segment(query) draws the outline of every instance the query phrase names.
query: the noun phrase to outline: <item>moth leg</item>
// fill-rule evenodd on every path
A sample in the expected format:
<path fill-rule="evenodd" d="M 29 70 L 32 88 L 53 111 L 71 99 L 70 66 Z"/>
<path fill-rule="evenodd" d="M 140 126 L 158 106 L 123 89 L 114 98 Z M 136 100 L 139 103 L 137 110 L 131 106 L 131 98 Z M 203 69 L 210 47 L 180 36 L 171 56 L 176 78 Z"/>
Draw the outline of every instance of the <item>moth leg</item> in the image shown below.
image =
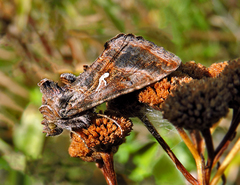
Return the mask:
<path fill-rule="evenodd" d="M 97 113 L 97 115 L 108 119 L 112 121 L 116 124 L 116 126 L 120 128 L 121 132 L 121 136 L 123 133 L 123 131 L 121 127 L 117 122 L 117 121 L 111 118 L 106 115 Z"/>

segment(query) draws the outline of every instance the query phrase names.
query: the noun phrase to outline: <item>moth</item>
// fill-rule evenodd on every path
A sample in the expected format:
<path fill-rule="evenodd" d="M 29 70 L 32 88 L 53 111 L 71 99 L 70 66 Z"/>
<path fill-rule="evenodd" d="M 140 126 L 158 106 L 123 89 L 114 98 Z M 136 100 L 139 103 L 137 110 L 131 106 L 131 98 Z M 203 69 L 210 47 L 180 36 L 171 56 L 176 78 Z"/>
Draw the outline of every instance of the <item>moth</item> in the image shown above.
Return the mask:
<path fill-rule="evenodd" d="M 60 135 L 64 128 L 71 131 L 76 128 L 89 127 L 91 116 L 94 112 L 94 107 L 103 103 L 114 99 L 122 95 L 127 94 L 142 88 L 158 81 L 177 69 L 181 63 L 181 59 L 176 55 L 153 43 L 144 39 L 140 36 L 137 37 L 132 34 L 119 34 L 104 44 L 105 49 L 102 53 L 91 66 L 86 66 L 85 71 L 78 76 L 68 73 L 61 74 L 60 79 L 64 85 L 62 86 L 52 80 L 46 79 L 41 80 L 38 84 L 43 95 L 42 98 L 42 105 L 39 109 L 45 119 L 41 122 L 44 126 L 44 131 L 49 136 Z"/>

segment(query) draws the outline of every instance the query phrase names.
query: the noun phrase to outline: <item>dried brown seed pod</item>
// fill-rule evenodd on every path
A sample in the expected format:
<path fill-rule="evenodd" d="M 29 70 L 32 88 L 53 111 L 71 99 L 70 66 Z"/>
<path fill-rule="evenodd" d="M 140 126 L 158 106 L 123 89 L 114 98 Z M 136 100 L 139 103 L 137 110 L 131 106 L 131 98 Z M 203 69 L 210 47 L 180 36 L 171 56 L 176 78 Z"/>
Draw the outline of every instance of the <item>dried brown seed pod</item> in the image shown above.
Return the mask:
<path fill-rule="evenodd" d="M 228 62 L 228 64 L 223 71 L 222 70 L 221 76 L 223 76 L 227 78 L 227 87 L 231 93 L 233 98 L 233 101 L 231 102 L 231 106 L 239 106 L 240 104 L 240 59 L 235 59 L 237 60 L 232 60 Z"/>
<path fill-rule="evenodd" d="M 101 159 L 101 153 L 104 152 L 111 153 L 115 153 L 118 149 L 119 145 L 125 142 L 125 137 L 129 135 L 133 125 L 132 124 L 131 120 L 122 117 L 118 118 L 114 116 L 107 116 L 109 117 L 98 118 L 93 120 L 91 125 L 86 129 L 82 128 L 74 131 L 78 134 L 72 133 L 72 140 L 71 144 L 69 148 L 69 153 L 71 157 L 80 157 L 83 161 L 95 162 Z M 119 125 L 118 127 L 115 122 Z"/>
<path fill-rule="evenodd" d="M 231 94 L 228 89 L 226 85 L 226 78 L 215 78 L 217 79 L 210 78 L 206 78 L 208 79 L 193 80 L 189 83 L 182 86 L 174 91 L 170 97 L 164 102 L 162 109 L 164 118 L 169 120 L 173 124 L 178 127 L 182 127 L 186 129 L 196 129 L 201 130 L 209 128 L 221 118 L 227 114 L 228 110 L 228 104 L 231 99 Z"/>
<path fill-rule="evenodd" d="M 180 67 L 179 67 L 177 71 L 181 71 L 181 72 L 186 74 L 193 78 L 194 79 L 201 79 L 205 77 L 211 77 L 210 72 L 209 74 L 208 68 L 203 65 L 199 63 L 195 63 L 194 61 L 189 61 L 184 64 L 182 63 Z"/>

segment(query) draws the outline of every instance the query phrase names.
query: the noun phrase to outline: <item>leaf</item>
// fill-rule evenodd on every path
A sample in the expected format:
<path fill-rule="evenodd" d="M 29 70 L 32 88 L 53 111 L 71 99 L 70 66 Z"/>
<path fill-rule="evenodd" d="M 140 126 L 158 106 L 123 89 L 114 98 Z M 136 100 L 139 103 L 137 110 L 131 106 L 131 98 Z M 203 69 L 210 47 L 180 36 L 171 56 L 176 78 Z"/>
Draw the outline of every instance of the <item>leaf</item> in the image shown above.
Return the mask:
<path fill-rule="evenodd" d="M 176 185 L 180 185 L 185 184 L 184 178 L 183 177 L 172 162 L 167 155 L 163 155 L 156 163 L 156 164 L 153 169 L 153 174 L 155 178 L 156 182 L 156 184 L 172 185 L 172 184 Z"/>
<path fill-rule="evenodd" d="M 14 143 L 17 148 L 22 151 L 28 156 L 34 159 L 35 159 L 39 158 L 41 154 L 45 136 L 42 132 L 42 127 L 41 123 L 42 117 L 39 112 L 37 107 L 34 106 L 30 104 L 23 113 L 21 120 L 21 124 L 20 125 L 16 125 L 15 128 L 13 137 Z"/>

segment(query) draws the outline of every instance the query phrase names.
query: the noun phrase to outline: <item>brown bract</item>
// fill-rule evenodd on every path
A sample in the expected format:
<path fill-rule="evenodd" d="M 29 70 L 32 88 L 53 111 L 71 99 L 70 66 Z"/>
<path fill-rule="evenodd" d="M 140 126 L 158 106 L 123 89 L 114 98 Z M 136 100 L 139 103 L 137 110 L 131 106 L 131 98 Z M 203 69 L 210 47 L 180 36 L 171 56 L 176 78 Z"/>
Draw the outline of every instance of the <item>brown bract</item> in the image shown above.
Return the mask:
<path fill-rule="evenodd" d="M 196 79 L 195 82 L 200 79 L 205 78 L 215 78 L 219 76 L 223 72 L 225 68 L 229 71 L 224 73 L 229 73 L 230 78 L 229 79 L 228 85 L 229 87 L 233 86 L 231 85 L 233 80 L 232 73 L 233 73 L 237 73 L 237 69 L 239 69 L 239 63 L 238 65 L 235 59 L 234 62 L 226 62 L 216 63 L 213 64 L 208 68 L 199 63 L 198 64 L 193 61 L 188 62 L 184 64 L 182 63 L 178 69 L 172 73 L 167 77 L 145 88 L 140 92 L 138 96 L 139 100 L 141 103 L 145 103 L 154 108 L 154 109 L 161 110 L 162 105 L 169 96 L 170 94 L 171 96 L 173 91 L 190 82 L 194 79 Z M 230 63 L 234 67 L 230 67 L 226 68 L 229 64 Z M 236 80 L 239 76 L 236 74 L 235 76 Z M 235 72 L 231 70 L 235 67 Z"/>
<path fill-rule="evenodd" d="M 72 133 L 72 140 L 71 144 L 69 148 L 69 153 L 71 157 L 80 157 L 83 161 L 96 162 L 97 160 L 101 160 L 101 153 L 105 152 L 106 153 L 113 153 L 117 152 L 119 146 L 125 141 L 125 137 L 129 135 L 132 128 L 132 122 L 128 119 L 122 117 L 118 118 L 113 116 L 108 118 L 99 118 L 95 119 L 91 125 L 86 129 L 79 129 L 74 131 L 78 134 Z M 120 126 L 119 128 L 113 120 L 115 120 Z M 80 139 L 79 134 L 81 137 Z"/>

